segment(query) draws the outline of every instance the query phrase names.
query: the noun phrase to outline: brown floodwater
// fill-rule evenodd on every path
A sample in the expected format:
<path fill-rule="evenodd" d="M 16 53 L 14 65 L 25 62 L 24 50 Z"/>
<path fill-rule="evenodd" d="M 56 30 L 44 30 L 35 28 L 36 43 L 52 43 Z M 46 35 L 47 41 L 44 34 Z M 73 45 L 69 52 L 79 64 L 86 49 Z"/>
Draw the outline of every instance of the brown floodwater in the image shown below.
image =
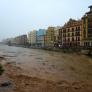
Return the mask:
<path fill-rule="evenodd" d="M 35 49 L 31 49 L 19 47 L 15 47 L 3 45 L 0 45 L 0 56 L 4 56 L 7 60 L 6 62 L 11 62 L 13 65 L 18 67 L 22 69 L 23 73 L 24 74 L 30 76 L 32 76 L 40 78 L 49 80 L 56 81 L 66 80 L 71 82 L 74 81 L 83 81 L 92 82 L 92 58 L 89 58 L 88 56 L 77 54 L 67 53 L 63 53 L 48 51 Z"/>

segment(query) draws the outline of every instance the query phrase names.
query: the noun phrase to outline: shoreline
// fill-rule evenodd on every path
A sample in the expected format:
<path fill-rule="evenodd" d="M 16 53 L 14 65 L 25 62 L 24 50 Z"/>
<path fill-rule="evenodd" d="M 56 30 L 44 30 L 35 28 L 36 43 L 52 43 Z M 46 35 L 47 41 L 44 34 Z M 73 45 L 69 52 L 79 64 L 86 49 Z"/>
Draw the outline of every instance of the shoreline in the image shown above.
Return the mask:
<path fill-rule="evenodd" d="M 92 84 L 83 82 L 76 82 L 70 83 L 64 80 L 56 82 L 44 79 L 41 79 L 36 76 L 37 77 L 33 77 L 22 74 L 21 69 L 18 69 L 15 65 L 15 67 L 11 65 L 13 64 L 7 64 L 5 65 L 6 67 L 8 76 L 10 77 L 13 82 L 15 86 L 14 90 L 17 92 L 62 92 L 60 91 L 65 92 L 67 92 L 67 90 L 73 92 L 77 91 L 78 92 L 83 92 L 81 91 L 86 92 L 88 92 L 88 89 L 89 90 L 90 90 L 89 92 L 92 90 Z M 12 70 L 13 71 L 9 71 L 8 69 Z"/>
<path fill-rule="evenodd" d="M 74 81 L 76 82 L 71 82 L 71 83 L 66 81 L 66 80 L 57 81 L 57 82 L 50 80 L 52 81 L 44 79 L 40 78 L 39 79 L 36 75 L 35 77 L 26 75 L 23 74 L 23 70 L 19 67 L 18 67 L 12 63 L 8 62 L 7 62 L 2 66 L 4 67 L 6 76 L 12 81 L 14 87 L 12 91 L 10 92 L 14 91 L 12 92 L 62 92 L 60 91 L 65 92 L 91 92 L 92 90 L 92 84 L 90 83 L 82 82 L 80 81 L 81 82 Z"/>
<path fill-rule="evenodd" d="M 12 81 L 11 80 L 7 74 L 5 69 L 3 61 L 4 62 L 6 60 L 5 57 L 0 56 L 0 64 L 2 67 L 4 71 L 3 72 L 0 76 L 0 92 L 16 92 L 13 90 L 14 88 L 12 84 Z"/>
<path fill-rule="evenodd" d="M 83 48 L 82 50 L 80 46 L 80 48 L 73 48 L 75 47 L 71 48 L 73 47 L 63 48 L 49 47 L 41 47 L 43 48 L 39 47 L 32 47 L 26 46 L 22 45 L 24 46 L 18 45 L 8 45 L 6 46 L 19 47 L 31 49 L 36 49 L 40 50 L 38 49 L 43 50 L 55 52 L 57 52 L 61 53 L 59 52 L 64 53 L 74 53 L 84 55 L 92 56 L 92 49 L 91 51 L 89 47 L 89 49 L 87 48 Z"/>

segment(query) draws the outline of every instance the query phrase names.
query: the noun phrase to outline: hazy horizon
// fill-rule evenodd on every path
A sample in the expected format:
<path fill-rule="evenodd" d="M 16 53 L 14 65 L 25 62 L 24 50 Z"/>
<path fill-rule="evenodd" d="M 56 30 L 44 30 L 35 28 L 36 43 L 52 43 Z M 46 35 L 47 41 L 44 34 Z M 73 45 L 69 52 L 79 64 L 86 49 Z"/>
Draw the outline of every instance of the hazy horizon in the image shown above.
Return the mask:
<path fill-rule="evenodd" d="M 85 0 L 85 3 L 84 0 L 75 0 L 77 1 L 71 0 L 1 0 L 0 3 L 0 40 L 10 37 L 14 37 L 18 35 L 24 34 L 34 29 L 36 29 L 45 28 L 45 29 L 49 26 L 61 26 L 71 18 L 76 19 L 80 19 L 88 10 L 89 12 L 88 6 L 92 5 L 92 0 Z"/>

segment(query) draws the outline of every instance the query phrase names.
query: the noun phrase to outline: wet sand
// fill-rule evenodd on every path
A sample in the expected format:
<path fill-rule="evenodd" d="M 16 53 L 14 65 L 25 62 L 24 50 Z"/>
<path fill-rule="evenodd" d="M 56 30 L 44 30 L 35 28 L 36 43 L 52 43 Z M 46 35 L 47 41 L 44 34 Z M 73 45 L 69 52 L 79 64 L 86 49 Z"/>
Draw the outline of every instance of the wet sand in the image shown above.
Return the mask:
<path fill-rule="evenodd" d="M 92 92 L 92 59 L 88 57 L 83 55 L 73 54 L 69 54 L 54 52 L 40 50 L 28 49 L 24 48 L 8 47 L 7 48 L 7 49 L 3 49 L 3 47 L 2 46 L 0 55 L 6 58 L 3 62 L 3 65 L 5 69 L 5 76 L 7 76 L 8 77 L 11 82 L 12 80 L 13 90 L 11 91 L 18 92 Z M 9 51 L 8 49 L 9 48 Z"/>

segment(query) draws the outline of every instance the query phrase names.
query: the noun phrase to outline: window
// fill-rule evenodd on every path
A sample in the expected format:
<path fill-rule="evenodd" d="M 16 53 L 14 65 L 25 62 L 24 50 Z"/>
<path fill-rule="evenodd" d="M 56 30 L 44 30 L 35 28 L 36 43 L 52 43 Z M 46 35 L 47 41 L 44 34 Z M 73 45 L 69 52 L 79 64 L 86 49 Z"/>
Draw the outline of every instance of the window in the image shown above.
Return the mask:
<path fill-rule="evenodd" d="M 78 31 L 80 31 L 80 27 L 78 27 Z"/>
<path fill-rule="evenodd" d="M 80 37 L 78 37 L 78 41 L 80 41 Z"/>
<path fill-rule="evenodd" d="M 72 33 L 72 36 L 74 36 L 74 33 Z"/>
<path fill-rule="evenodd" d="M 74 28 L 72 28 L 72 31 L 74 31 Z"/>
<path fill-rule="evenodd" d="M 74 38 L 72 38 L 72 41 L 74 41 Z"/>
<path fill-rule="evenodd" d="M 90 42 L 86 42 L 85 41 L 84 46 L 90 46 Z"/>
<path fill-rule="evenodd" d="M 77 32 L 77 28 L 76 26 L 76 30 Z"/>
<path fill-rule="evenodd" d="M 68 40 L 69 41 L 70 41 L 69 37 Z"/>
<path fill-rule="evenodd" d="M 68 33 L 70 30 L 71 29 L 68 29 Z"/>
<path fill-rule="evenodd" d="M 69 32 L 68 34 L 68 38 L 70 36 Z"/>

